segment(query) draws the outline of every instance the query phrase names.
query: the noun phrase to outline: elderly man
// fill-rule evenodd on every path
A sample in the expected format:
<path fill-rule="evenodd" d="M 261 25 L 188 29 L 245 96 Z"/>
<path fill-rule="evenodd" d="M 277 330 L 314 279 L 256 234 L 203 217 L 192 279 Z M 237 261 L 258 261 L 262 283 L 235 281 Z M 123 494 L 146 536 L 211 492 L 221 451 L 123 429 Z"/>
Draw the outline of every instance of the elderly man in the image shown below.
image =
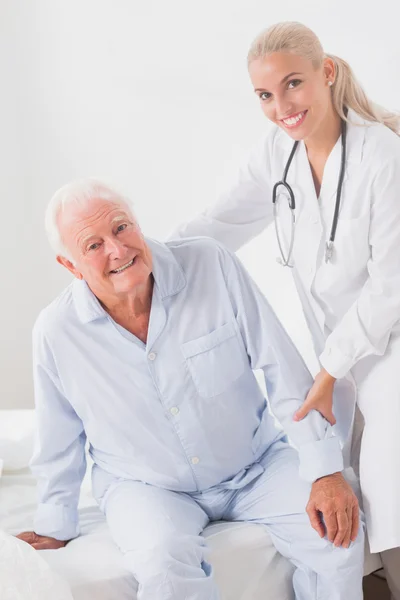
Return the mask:
<path fill-rule="evenodd" d="M 105 514 L 112 536 L 124 555 L 125 563 L 138 580 L 140 600 L 215 600 L 220 597 L 206 558 L 205 541 L 200 534 L 210 520 L 252 521 L 266 525 L 277 549 L 297 566 L 293 582 L 297 600 L 362 600 L 363 528 L 359 526 L 359 511 L 356 497 L 340 473 L 343 467 L 340 447 L 327 422 L 316 411 L 298 423 L 292 418 L 313 383 L 311 375 L 269 306 L 236 257 L 210 238 L 196 238 L 163 244 L 144 238 L 127 201 L 100 182 L 89 180 L 68 185 L 55 194 L 47 211 L 47 230 L 59 262 L 76 277 L 69 287 L 40 314 L 34 329 L 35 392 L 38 420 L 38 441 L 32 467 L 38 479 L 40 501 L 33 531 L 19 536 L 38 548 L 57 548 L 78 535 L 78 495 L 85 468 L 85 444 L 88 439 L 94 464 L 92 477 L 94 495 Z M 253 374 L 257 368 L 264 372 L 268 396 L 268 405 Z M 299 451 L 288 444 L 284 431 L 277 426 L 269 407 Z"/>

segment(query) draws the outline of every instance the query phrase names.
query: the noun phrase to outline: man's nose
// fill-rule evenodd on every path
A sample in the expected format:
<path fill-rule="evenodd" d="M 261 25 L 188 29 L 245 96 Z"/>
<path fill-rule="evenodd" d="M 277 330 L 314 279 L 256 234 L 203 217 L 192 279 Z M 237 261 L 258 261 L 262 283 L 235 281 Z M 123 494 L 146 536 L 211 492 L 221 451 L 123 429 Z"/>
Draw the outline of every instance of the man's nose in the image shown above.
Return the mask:
<path fill-rule="evenodd" d="M 118 259 L 119 258 L 123 258 L 126 254 L 126 246 L 123 244 L 117 239 L 110 239 L 106 241 L 107 252 L 111 259 L 112 258 Z"/>

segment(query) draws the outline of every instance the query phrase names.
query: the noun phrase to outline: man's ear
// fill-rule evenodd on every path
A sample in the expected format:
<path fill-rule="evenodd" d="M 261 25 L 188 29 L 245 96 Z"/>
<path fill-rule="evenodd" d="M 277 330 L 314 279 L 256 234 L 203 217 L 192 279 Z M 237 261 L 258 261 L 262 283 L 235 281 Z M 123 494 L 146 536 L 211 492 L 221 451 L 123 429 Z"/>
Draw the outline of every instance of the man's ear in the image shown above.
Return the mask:
<path fill-rule="evenodd" d="M 83 275 L 76 269 L 74 265 L 71 261 L 64 257 L 60 255 L 56 257 L 58 263 L 60 264 L 69 270 L 76 278 L 81 280 L 83 279 Z"/>

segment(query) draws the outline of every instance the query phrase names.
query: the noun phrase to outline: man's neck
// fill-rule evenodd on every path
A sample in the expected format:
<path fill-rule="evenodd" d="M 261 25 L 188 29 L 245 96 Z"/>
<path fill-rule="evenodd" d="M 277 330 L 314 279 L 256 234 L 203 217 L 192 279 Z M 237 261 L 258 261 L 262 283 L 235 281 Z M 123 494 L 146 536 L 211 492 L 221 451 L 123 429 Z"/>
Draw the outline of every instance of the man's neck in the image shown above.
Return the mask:
<path fill-rule="evenodd" d="M 108 296 L 106 297 L 98 297 L 102 305 L 109 314 L 118 313 L 128 315 L 134 318 L 150 312 L 153 288 L 153 276 L 151 275 L 143 286 L 139 286 L 131 292 L 126 294 Z"/>
<path fill-rule="evenodd" d="M 154 281 L 153 276 L 151 275 L 143 288 L 137 289 L 131 294 L 124 295 L 99 299 L 106 312 L 112 317 L 114 321 L 129 331 L 145 343 L 147 339 Z"/>

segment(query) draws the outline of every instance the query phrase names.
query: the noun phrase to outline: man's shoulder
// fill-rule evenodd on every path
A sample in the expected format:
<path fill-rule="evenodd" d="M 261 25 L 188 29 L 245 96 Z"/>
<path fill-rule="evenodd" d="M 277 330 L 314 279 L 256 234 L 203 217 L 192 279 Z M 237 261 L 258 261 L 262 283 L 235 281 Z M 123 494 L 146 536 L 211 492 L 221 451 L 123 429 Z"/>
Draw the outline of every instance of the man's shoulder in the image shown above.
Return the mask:
<path fill-rule="evenodd" d="M 204 236 L 199 236 L 182 239 L 170 240 L 165 244 L 176 261 L 180 266 L 188 279 L 189 281 L 193 277 L 197 278 L 201 276 L 206 278 L 209 283 L 212 280 L 219 281 L 226 273 L 230 268 L 233 253 L 220 242 L 212 238 Z"/>
<path fill-rule="evenodd" d="M 34 334 L 40 334 L 45 335 L 58 330 L 60 326 L 64 324 L 74 317 L 75 313 L 73 298 L 73 290 L 74 282 L 71 282 L 54 300 L 41 310 L 35 322 L 33 329 Z"/>
<path fill-rule="evenodd" d="M 176 240 L 172 239 L 164 243 L 177 259 L 181 262 L 181 259 L 188 261 L 194 258 L 200 257 L 204 259 L 208 258 L 212 259 L 218 256 L 229 255 L 230 251 L 220 242 L 210 237 L 202 236 L 195 236 Z"/>

